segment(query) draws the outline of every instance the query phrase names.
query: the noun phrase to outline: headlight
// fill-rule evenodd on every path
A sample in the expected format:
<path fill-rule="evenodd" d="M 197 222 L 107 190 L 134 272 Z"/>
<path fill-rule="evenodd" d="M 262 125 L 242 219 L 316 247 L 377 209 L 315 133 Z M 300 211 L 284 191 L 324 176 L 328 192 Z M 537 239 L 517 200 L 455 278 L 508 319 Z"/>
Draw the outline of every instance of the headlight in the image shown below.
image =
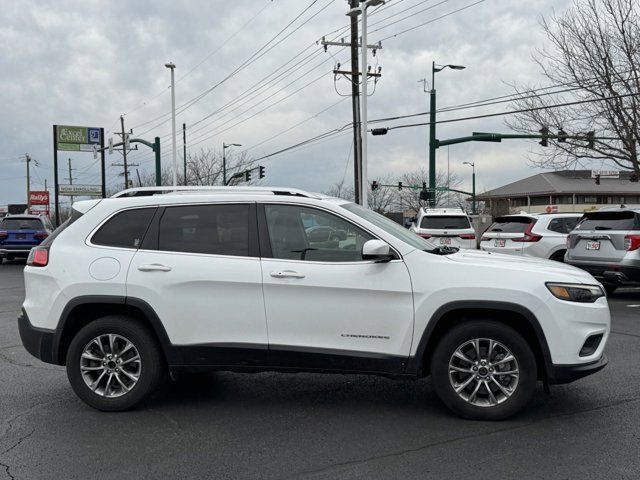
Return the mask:
<path fill-rule="evenodd" d="M 605 296 L 604 292 L 600 286 L 594 285 L 571 284 L 561 283 L 546 283 L 546 285 L 549 290 L 556 298 L 567 301 L 586 303 L 594 303 L 597 299 Z"/>

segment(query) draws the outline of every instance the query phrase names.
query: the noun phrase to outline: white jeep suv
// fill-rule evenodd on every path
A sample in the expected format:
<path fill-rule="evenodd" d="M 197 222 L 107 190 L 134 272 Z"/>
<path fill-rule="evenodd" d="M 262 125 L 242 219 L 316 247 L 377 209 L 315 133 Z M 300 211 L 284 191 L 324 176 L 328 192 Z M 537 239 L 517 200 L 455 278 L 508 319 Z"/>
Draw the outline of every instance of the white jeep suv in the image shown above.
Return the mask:
<path fill-rule="evenodd" d="M 610 330 L 610 312 L 600 284 L 587 272 L 554 262 L 448 248 L 432 244 L 386 218 L 353 203 L 296 190 L 236 187 L 199 189 L 159 188 L 164 194 L 142 196 L 155 190 L 133 190 L 118 198 L 77 202 L 71 219 L 31 252 L 25 271 L 26 296 L 18 323 L 24 348 L 43 361 L 65 366 L 74 392 L 89 405 L 104 411 L 129 409 L 152 393 L 165 371 L 174 374 L 185 370 L 270 371 L 363 373 L 414 379 L 431 375 L 436 393 L 453 412 L 472 419 L 503 419 L 521 410 L 531 399 L 538 379 L 548 384 L 569 382 L 603 369 L 607 362 L 603 352 Z M 330 236 L 313 233 L 321 226 L 332 232 Z"/>
<path fill-rule="evenodd" d="M 419 214 L 410 229 L 425 239 L 431 239 L 434 244 L 439 245 L 465 249 L 477 249 L 476 235 L 468 216 L 460 209 L 453 208 L 427 209 L 421 208 Z"/>

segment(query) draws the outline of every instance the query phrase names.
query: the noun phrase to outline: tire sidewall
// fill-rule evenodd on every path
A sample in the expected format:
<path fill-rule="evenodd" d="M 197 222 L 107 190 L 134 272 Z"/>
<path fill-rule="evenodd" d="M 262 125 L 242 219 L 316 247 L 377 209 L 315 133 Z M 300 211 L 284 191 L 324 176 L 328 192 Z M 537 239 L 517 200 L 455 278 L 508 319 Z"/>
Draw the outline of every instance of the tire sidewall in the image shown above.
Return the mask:
<path fill-rule="evenodd" d="M 156 387 L 160 378 L 163 367 L 162 359 L 154 337 L 148 329 L 141 325 L 134 319 L 124 316 L 115 315 L 101 318 L 92 322 L 80 330 L 73 339 L 67 352 L 66 363 L 67 376 L 74 391 L 84 402 L 93 407 L 105 411 L 118 411 L 133 408 L 147 397 Z M 141 370 L 139 379 L 131 391 L 119 397 L 109 398 L 98 395 L 89 388 L 82 377 L 80 369 L 80 359 L 86 345 L 94 338 L 109 333 L 121 335 L 134 344 L 141 358 Z"/>
<path fill-rule="evenodd" d="M 521 410 L 529 403 L 534 394 L 537 378 L 537 370 L 535 357 L 530 347 L 524 338 L 512 328 L 499 322 L 486 320 L 473 320 L 454 327 L 441 338 L 434 351 L 431 364 L 431 375 L 435 391 L 444 404 L 454 412 L 465 418 L 481 420 L 501 420 L 509 417 Z M 515 357 L 518 365 L 519 373 L 518 384 L 515 391 L 511 397 L 501 404 L 491 407 L 480 407 L 469 404 L 456 393 L 449 380 L 449 361 L 455 350 L 465 342 L 475 338 L 488 338 L 498 341 L 507 347 Z"/>

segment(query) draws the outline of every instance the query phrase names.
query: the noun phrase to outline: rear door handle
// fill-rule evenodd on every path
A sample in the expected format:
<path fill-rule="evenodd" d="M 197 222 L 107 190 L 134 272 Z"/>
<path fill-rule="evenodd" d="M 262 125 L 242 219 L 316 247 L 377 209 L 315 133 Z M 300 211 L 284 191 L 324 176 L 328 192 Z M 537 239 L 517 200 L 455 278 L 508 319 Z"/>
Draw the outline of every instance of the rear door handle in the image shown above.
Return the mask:
<path fill-rule="evenodd" d="M 151 272 L 155 271 L 168 272 L 172 270 L 172 268 L 171 267 L 160 264 L 147 264 L 143 265 L 140 265 L 138 268 L 139 271 L 146 272 Z"/>
<path fill-rule="evenodd" d="M 285 270 L 281 271 L 275 271 L 270 273 L 271 276 L 275 278 L 298 278 L 300 279 L 305 278 L 305 275 L 291 270 Z"/>

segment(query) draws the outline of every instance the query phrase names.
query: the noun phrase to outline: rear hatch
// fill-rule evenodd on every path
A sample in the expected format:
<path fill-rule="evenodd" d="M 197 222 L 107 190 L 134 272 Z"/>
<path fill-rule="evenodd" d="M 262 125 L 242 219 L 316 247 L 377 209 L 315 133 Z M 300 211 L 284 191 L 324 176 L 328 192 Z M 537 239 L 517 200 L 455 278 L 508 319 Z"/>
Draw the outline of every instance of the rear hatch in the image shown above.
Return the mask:
<path fill-rule="evenodd" d="M 532 234 L 531 231 L 537 220 L 527 216 L 505 216 L 501 217 L 497 217 L 493 223 L 482 236 L 481 241 L 481 248 L 493 251 L 502 251 L 505 253 L 512 253 L 521 254 L 524 246 L 528 243 L 534 242 L 539 240 L 539 236 Z"/>
<path fill-rule="evenodd" d="M 475 248 L 475 233 L 466 215 L 426 215 L 422 217 L 417 233 L 424 238 L 430 239 L 437 245 L 443 245 L 460 248 Z"/>
<path fill-rule="evenodd" d="M 567 241 L 568 247 L 568 259 L 582 261 L 616 263 L 620 262 L 628 251 L 634 248 L 640 238 L 640 219 L 637 213 L 630 211 L 600 211 L 585 213 L 584 217 L 570 234 Z"/>
<path fill-rule="evenodd" d="M 0 246 L 9 250 L 27 250 L 36 245 L 38 245 L 49 235 L 41 220 L 37 218 L 31 218 L 11 217 L 5 218 L 0 222 Z"/>

